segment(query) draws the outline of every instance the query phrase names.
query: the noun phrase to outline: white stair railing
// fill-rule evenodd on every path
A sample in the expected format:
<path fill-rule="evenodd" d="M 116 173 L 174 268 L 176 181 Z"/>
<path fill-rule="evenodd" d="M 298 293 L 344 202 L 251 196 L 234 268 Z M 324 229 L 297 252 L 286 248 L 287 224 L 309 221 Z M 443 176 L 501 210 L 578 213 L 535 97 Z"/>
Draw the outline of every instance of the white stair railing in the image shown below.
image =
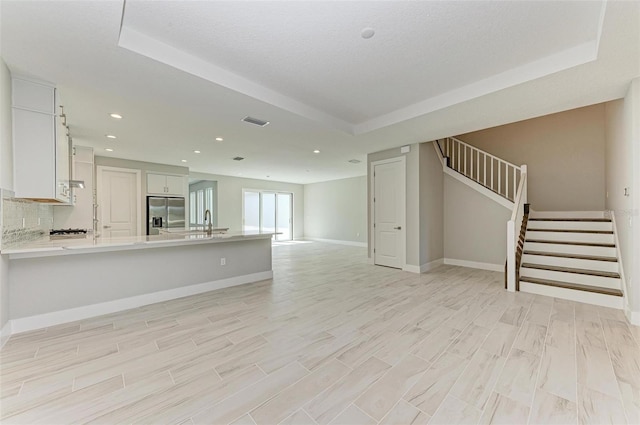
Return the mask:
<path fill-rule="evenodd" d="M 448 159 L 448 166 L 452 169 L 507 199 L 514 202 L 522 174 L 521 167 L 503 160 L 453 137 L 438 140 L 438 145 L 444 157 Z"/>
<path fill-rule="evenodd" d="M 521 176 L 515 198 L 511 218 L 507 223 L 507 290 L 512 292 L 516 291 L 517 267 L 517 263 L 516 259 L 520 234 L 525 212 L 525 205 L 527 202 L 527 166 L 523 164 L 520 168 L 521 172 Z"/>

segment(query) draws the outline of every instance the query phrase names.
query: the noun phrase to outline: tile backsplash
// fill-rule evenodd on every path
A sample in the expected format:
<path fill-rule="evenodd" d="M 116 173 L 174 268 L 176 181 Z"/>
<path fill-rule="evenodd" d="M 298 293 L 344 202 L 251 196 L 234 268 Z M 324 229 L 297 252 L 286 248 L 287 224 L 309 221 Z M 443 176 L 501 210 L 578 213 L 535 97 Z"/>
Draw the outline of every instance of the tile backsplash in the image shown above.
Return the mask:
<path fill-rule="evenodd" d="M 21 243 L 37 239 L 47 234 L 53 226 L 53 207 L 50 205 L 38 203 L 27 200 L 6 197 L 2 197 L 2 248 L 7 248 L 18 245 Z"/>

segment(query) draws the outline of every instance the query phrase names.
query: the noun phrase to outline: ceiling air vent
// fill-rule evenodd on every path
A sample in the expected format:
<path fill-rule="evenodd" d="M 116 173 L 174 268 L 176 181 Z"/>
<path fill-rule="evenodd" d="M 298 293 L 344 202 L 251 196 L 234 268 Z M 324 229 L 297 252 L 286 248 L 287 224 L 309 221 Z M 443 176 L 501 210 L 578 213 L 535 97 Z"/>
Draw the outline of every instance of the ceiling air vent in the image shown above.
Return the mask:
<path fill-rule="evenodd" d="M 244 160 L 244 157 L 242 157 L 236 156 L 238 157 L 234 157 L 233 160 L 236 161 L 240 161 Z"/>
<path fill-rule="evenodd" d="M 242 121 L 252 124 L 257 125 L 261 127 L 263 127 L 269 124 L 270 123 L 269 121 L 265 121 L 260 119 L 248 116 L 244 118 L 243 117 Z"/>
<path fill-rule="evenodd" d="M 350 163 L 357 164 L 361 162 L 361 161 L 356 159 L 352 159 L 348 161 Z"/>

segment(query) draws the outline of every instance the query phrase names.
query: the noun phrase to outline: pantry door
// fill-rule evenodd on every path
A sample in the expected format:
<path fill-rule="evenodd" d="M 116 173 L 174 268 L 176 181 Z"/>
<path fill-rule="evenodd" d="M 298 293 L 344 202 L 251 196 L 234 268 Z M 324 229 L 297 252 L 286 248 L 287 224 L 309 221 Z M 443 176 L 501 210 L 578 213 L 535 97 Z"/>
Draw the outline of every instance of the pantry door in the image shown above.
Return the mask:
<path fill-rule="evenodd" d="M 396 268 L 403 268 L 405 261 L 405 163 L 405 157 L 401 157 L 372 163 L 373 187 L 373 253 L 374 264 Z"/>
<path fill-rule="evenodd" d="M 142 235 L 141 214 L 141 194 L 140 190 L 141 172 L 136 170 L 97 166 L 97 173 L 98 189 L 97 196 L 98 202 L 99 220 L 97 228 L 102 237 L 126 237 Z"/>

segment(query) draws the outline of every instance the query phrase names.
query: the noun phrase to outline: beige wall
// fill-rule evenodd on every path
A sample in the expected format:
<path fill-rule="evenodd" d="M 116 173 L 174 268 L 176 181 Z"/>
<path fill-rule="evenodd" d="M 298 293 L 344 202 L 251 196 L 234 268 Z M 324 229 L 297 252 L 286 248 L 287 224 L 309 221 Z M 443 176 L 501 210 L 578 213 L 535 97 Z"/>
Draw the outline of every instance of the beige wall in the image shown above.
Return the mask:
<path fill-rule="evenodd" d="M 444 257 L 444 189 L 442 165 L 437 155 L 432 142 L 419 144 L 419 166 L 420 174 L 419 181 L 420 251 L 420 264 L 424 265 Z"/>
<path fill-rule="evenodd" d="M 304 185 L 304 238 L 314 238 L 336 240 L 363 243 L 367 243 L 367 176 L 357 177 Z"/>
<path fill-rule="evenodd" d="M 293 235 L 295 239 L 303 238 L 304 234 L 304 186 L 300 184 L 287 183 L 210 174 L 193 172 L 189 175 L 192 179 L 217 181 L 218 211 L 218 226 L 223 227 L 229 227 L 231 231 L 238 231 L 242 230 L 242 217 L 243 213 L 242 208 L 243 203 L 242 194 L 242 189 L 271 190 L 289 192 L 293 193 L 294 210 L 293 225 Z"/>
<path fill-rule="evenodd" d="M 506 260 L 506 224 L 512 214 L 508 209 L 448 175 L 444 175 L 444 257 L 449 259 L 488 264 L 503 267 Z"/>
<path fill-rule="evenodd" d="M 604 103 L 590 106 L 456 136 L 461 140 L 488 152 L 500 158 L 518 165 L 524 164 L 528 165 L 528 197 L 533 209 L 541 211 L 556 211 L 603 210 L 605 206 L 605 110 Z"/>
<path fill-rule="evenodd" d="M 640 197 L 637 192 L 640 188 L 640 78 L 636 78 L 630 86 L 624 99 L 609 102 L 605 105 L 606 127 L 606 207 L 615 216 L 624 272 L 628 289 L 626 293 L 628 308 L 640 319 L 640 255 Z M 629 188 L 629 195 L 625 197 L 624 188 Z"/>

